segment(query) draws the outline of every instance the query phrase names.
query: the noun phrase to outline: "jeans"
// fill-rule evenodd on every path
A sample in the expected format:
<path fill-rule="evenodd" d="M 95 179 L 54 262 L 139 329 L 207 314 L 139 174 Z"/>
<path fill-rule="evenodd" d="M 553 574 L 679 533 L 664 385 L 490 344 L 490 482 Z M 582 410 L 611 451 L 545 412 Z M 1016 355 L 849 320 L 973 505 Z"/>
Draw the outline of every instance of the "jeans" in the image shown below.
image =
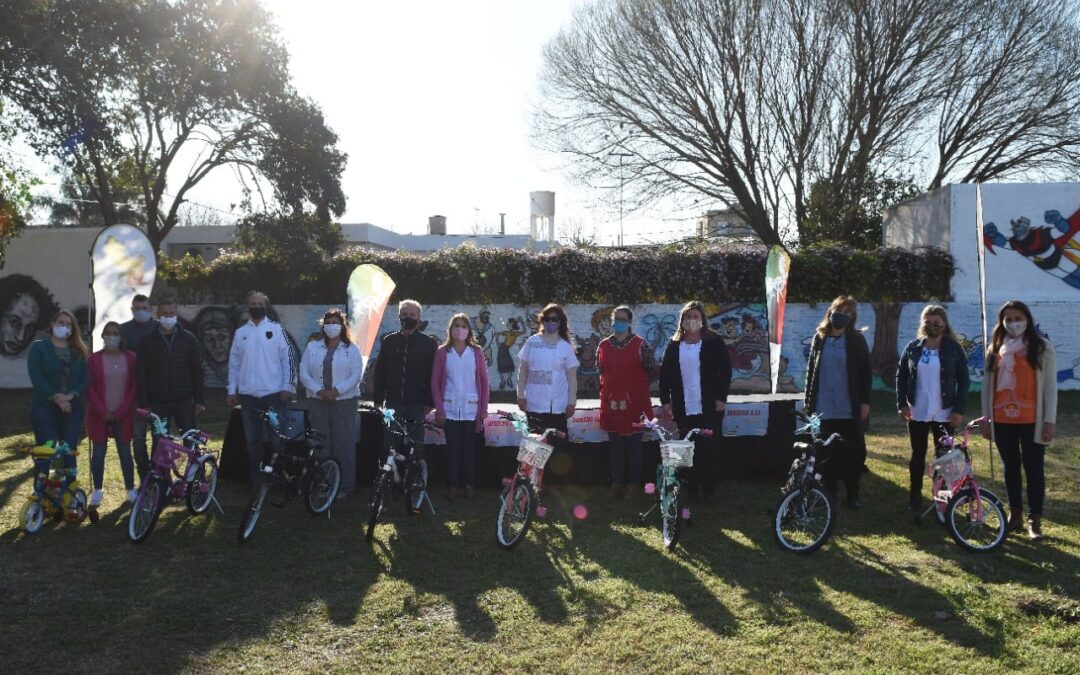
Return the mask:
<path fill-rule="evenodd" d="M 172 434 L 180 434 L 196 426 L 194 407 L 194 403 L 192 399 L 168 403 L 162 402 L 150 402 L 147 408 L 166 422 L 168 432 Z M 138 471 L 140 482 L 145 479 L 150 467 L 150 461 L 146 441 L 146 434 L 150 421 L 136 416 L 135 423 L 133 448 L 135 463 Z"/>
<path fill-rule="evenodd" d="M 475 420 L 447 420 L 444 428 L 446 439 L 448 485 L 455 488 L 463 484 L 467 487 L 473 487 L 475 483 L 475 449 L 477 432 Z"/>
<path fill-rule="evenodd" d="M 63 413 L 55 404 L 34 402 L 31 405 L 31 422 L 36 444 L 41 445 L 49 441 L 64 442 L 72 449 L 76 449 L 82 437 L 84 418 L 84 409 L 77 398 L 72 402 L 71 413 Z"/>
<path fill-rule="evenodd" d="M 691 498 L 695 497 L 699 489 L 707 497 L 711 496 L 715 490 L 717 479 L 716 473 L 721 449 L 720 441 L 722 436 L 723 413 L 690 415 L 676 421 L 680 438 L 684 437 L 693 428 L 713 430 L 713 437 L 698 435 L 694 436 L 694 464 L 688 472 L 689 478 L 688 492 Z"/>
<path fill-rule="evenodd" d="M 241 414 L 245 436 L 248 464 L 248 474 L 249 482 L 253 487 L 258 479 L 262 455 L 263 444 L 267 439 L 266 423 L 263 418 L 263 413 L 267 410 L 274 410 L 281 416 L 286 408 L 278 393 L 260 397 L 248 395 L 240 395 Z"/>
<path fill-rule="evenodd" d="M 954 431 L 953 427 L 945 422 L 923 422 L 911 420 L 908 424 L 911 452 L 909 463 L 910 497 L 919 496 L 922 490 L 922 483 L 926 468 L 926 456 L 929 444 L 927 436 L 932 434 L 936 451 L 938 447 L 938 442 L 943 435 L 952 435 Z"/>
<path fill-rule="evenodd" d="M 609 433 L 610 452 L 609 457 L 609 464 L 612 486 L 626 484 L 640 487 L 643 460 L 642 433 L 636 433 L 628 435 L 620 435 L 613 433 Z"/>
<path fill-rule="evenodd" d="M 94 490 L 99 490 L 103 488 L 103 482 L 105 467 L 105 460 L 107 448 L 107 440 L 110 434 L 115 441 L 125 485 L 125 489 L 130 490 L 134 488 L 134 469 L 131 451 L 131 442 L 119 440 L 122 435 L 122 425 L 118 420 L 107 424 L 107 433 L 106 440 L 92 443 L 91 470 Z"/>
<path fill-rule="evenodd" d="M 1021 466 L 1026 475 L 1027 485 L 1028 513 L 1032 516 L 1041 516 L 1043 511 L 1045 492 L 1044 459 L 1046 446 L 1035 442 L 1036 424 L 1014 424 L 994 422 L 994 436 L 998 450 L 1004 464 L 1005 482 L 1010 509 L 1019 509 L 1022 505 L 1022 489 Z"/>
<path fill-rule="evenodd" d="M 842 438 L 842 444 L 829 446 L 828 459 L 822 466 L 822 472 L 826 479 L 827 486 L 835 492 L 836 483 L 840 480 L 844 482 L 847 495 L 850 498 L 858 495 L 860 479 L 866 456 L 865 438 L 862 429 L 862 421 L 851 419 L 822 419 L 820 433 L 822 438 L 826 439 L 833 433 L 839 433 Z"/>

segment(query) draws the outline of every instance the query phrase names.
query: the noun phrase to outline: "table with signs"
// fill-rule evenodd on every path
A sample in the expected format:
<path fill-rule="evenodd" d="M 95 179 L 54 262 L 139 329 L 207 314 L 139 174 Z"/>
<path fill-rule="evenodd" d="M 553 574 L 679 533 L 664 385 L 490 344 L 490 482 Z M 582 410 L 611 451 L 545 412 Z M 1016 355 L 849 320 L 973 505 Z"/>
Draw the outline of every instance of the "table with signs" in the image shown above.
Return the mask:
<path fill-rule="evenodd" d="M 796 407 L 803 400 L 801 395 L 731 396 L 728 402 L 720 448 L 721 458 L 718 468 L 720 479 L 784 474 L 791 462 Z M 581 400 L 577 412 L 568 422 L 568 443 L 549 460 L 544 481 L 550 484 L 605 485 L 609 482 L 607 434 L 599 428 L 599 400 Z M 498 413 L 517 411 L 513 404 L 493 404 L 485 422 L 482 441 L 478 434 L 476 460 L 477 487 L 493 487 L 513 471 L 519 435 L 511 422 Z M 361 411 L 360 435 L 357 444 L 358 485 L 365 485 L 373 479 L 384 428 L 379 414 Z M 243 429 L 238 410 L 234 410 L 224 442 L 221 468 L 223 477 L 243 480 L 246 475 Z M 425 440 L 434 485 L 445 484 L 444 438 L 429 430 Z M 648 481 L 659 458 L 657 442 L 646 438 L 643 480 Z M 661 407 L 657 406 L 654 411 L 663 420 Z"/>

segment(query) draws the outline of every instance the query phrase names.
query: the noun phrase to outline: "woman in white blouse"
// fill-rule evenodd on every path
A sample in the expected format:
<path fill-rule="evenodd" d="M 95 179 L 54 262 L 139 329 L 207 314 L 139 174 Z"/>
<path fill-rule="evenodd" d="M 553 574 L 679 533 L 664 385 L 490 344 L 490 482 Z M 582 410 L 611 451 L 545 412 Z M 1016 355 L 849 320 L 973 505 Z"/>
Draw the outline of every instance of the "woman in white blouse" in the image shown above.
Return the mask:
<path fill-rule="evenodd" d="M 463 484 L 468 498 L 474 497 L 475 471 L 475 450 L 477 433 L 482 431 L 489 400 L 489 382 L 486 359 L 473 334 L 469 317 L 463 313 L 453 315 L 448 325 L 446 341 L 437 350 L 432 371 L 431 389 L 435 407 L 436 423 L 444 429 L 446 438 L 449 492 L 451 498 L 456 497 L 458 488 Z"/>
<path fill-rule="evenodd" d="M 577 369 L 579 365 L 570 336 L 567 317 L 561 305 L 551 303 L 539 313 L 540 332 L 529 337 L 518 353 L 519 364 L 517 394 L 519 408 L 528 414 L 530 430 L 542 431 L 551 427 L 566 433 L 568 419 L 575 413 L 577 393 Z"/>
<path fill-rule="evenodd" d="M 353 343 L 341 309 L 333 308 L 325 313 L 321 321 L 322 335 L 320 339 L 309 342 L 300 363 L 300 380 L 313 400 L 309 402 L 312 421 L 318 431 L 324 435 L 331 456 L 339 462 L 342 474 L 339 497 L 349 494 L 355 489 L 356 471 L 357 410 L 356 405 L 363 368 L 362 358 L 359 350 Z"/>

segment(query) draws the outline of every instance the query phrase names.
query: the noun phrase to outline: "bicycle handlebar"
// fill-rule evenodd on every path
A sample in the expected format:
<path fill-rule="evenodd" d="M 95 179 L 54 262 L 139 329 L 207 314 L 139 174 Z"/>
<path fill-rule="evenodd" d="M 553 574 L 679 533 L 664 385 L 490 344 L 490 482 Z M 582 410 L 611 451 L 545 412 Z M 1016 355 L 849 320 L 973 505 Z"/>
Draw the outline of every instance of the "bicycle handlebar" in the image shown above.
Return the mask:
<path fill-rule="evenodd" d="M 827 447 L 832 443 L 837 440 L 841 440 L 842 438 L 841 434 L 834 432 L 822 443 L 822 447 Z"/>

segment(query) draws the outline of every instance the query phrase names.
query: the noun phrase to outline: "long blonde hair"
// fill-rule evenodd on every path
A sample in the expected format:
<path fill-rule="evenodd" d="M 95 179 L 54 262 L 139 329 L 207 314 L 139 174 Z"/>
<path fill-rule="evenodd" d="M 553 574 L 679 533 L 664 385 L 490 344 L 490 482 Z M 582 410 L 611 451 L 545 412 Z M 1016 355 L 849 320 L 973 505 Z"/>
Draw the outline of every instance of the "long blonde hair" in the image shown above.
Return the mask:
<path fill-rule="evenodd" d="M 83 341 L 79 324 L 74 314 L 70 311 L 65 309 L 60 309 L 53 317 L 51 323 L 55 323 L 58 318 L 62 315 L 68 317 L 71 323 L 72 328 L 72 332 L 68 339 L 69 345 L 73 354 L 82 359 L 86 359 L 88 352 L 87 347 Z"/>
<path fill-rule="evenodd" d="M 953 330 L 945 307 L 935 304 L 930 304 L 923 309 L 920 315 L 920 321 L 916 336 L 921 339 L 928 337 L 924 330 L 924 323 L 927 317 L 932 316 L 938 316 L 945 322 L 945 329 L 941 337 L 947 338 L 959 344 L 960 340 Z"/>
<path fill-rule="evenodd" d="M 455 321 L 459 320 L 463 320 L 469 332 L 465 342 L 472 347 L 481 348 L 476 340 L 473 331 L 471 321 L 467 314 L 459 312 L 453 315 L 448 323 L 446 331 L 446 338 L 443 344 L 444 347 L 448 348 L 453 345 L 454 341 L 452 335 L 452 331 Z"/>
<path fill-rule="evenodd" d="M 835 312 L 841 310 L 850 315 L 850 321 L 848 325 L 845 329 L 845 333 L 856 331 L 855 325 L 857 317 L 857 302 L 852 296 L 839 296 L 834 299 L 817 327 L 816 331 L 819 336 L 825 336 L 831 327 L 830 320 L 831 315 Z"/>

